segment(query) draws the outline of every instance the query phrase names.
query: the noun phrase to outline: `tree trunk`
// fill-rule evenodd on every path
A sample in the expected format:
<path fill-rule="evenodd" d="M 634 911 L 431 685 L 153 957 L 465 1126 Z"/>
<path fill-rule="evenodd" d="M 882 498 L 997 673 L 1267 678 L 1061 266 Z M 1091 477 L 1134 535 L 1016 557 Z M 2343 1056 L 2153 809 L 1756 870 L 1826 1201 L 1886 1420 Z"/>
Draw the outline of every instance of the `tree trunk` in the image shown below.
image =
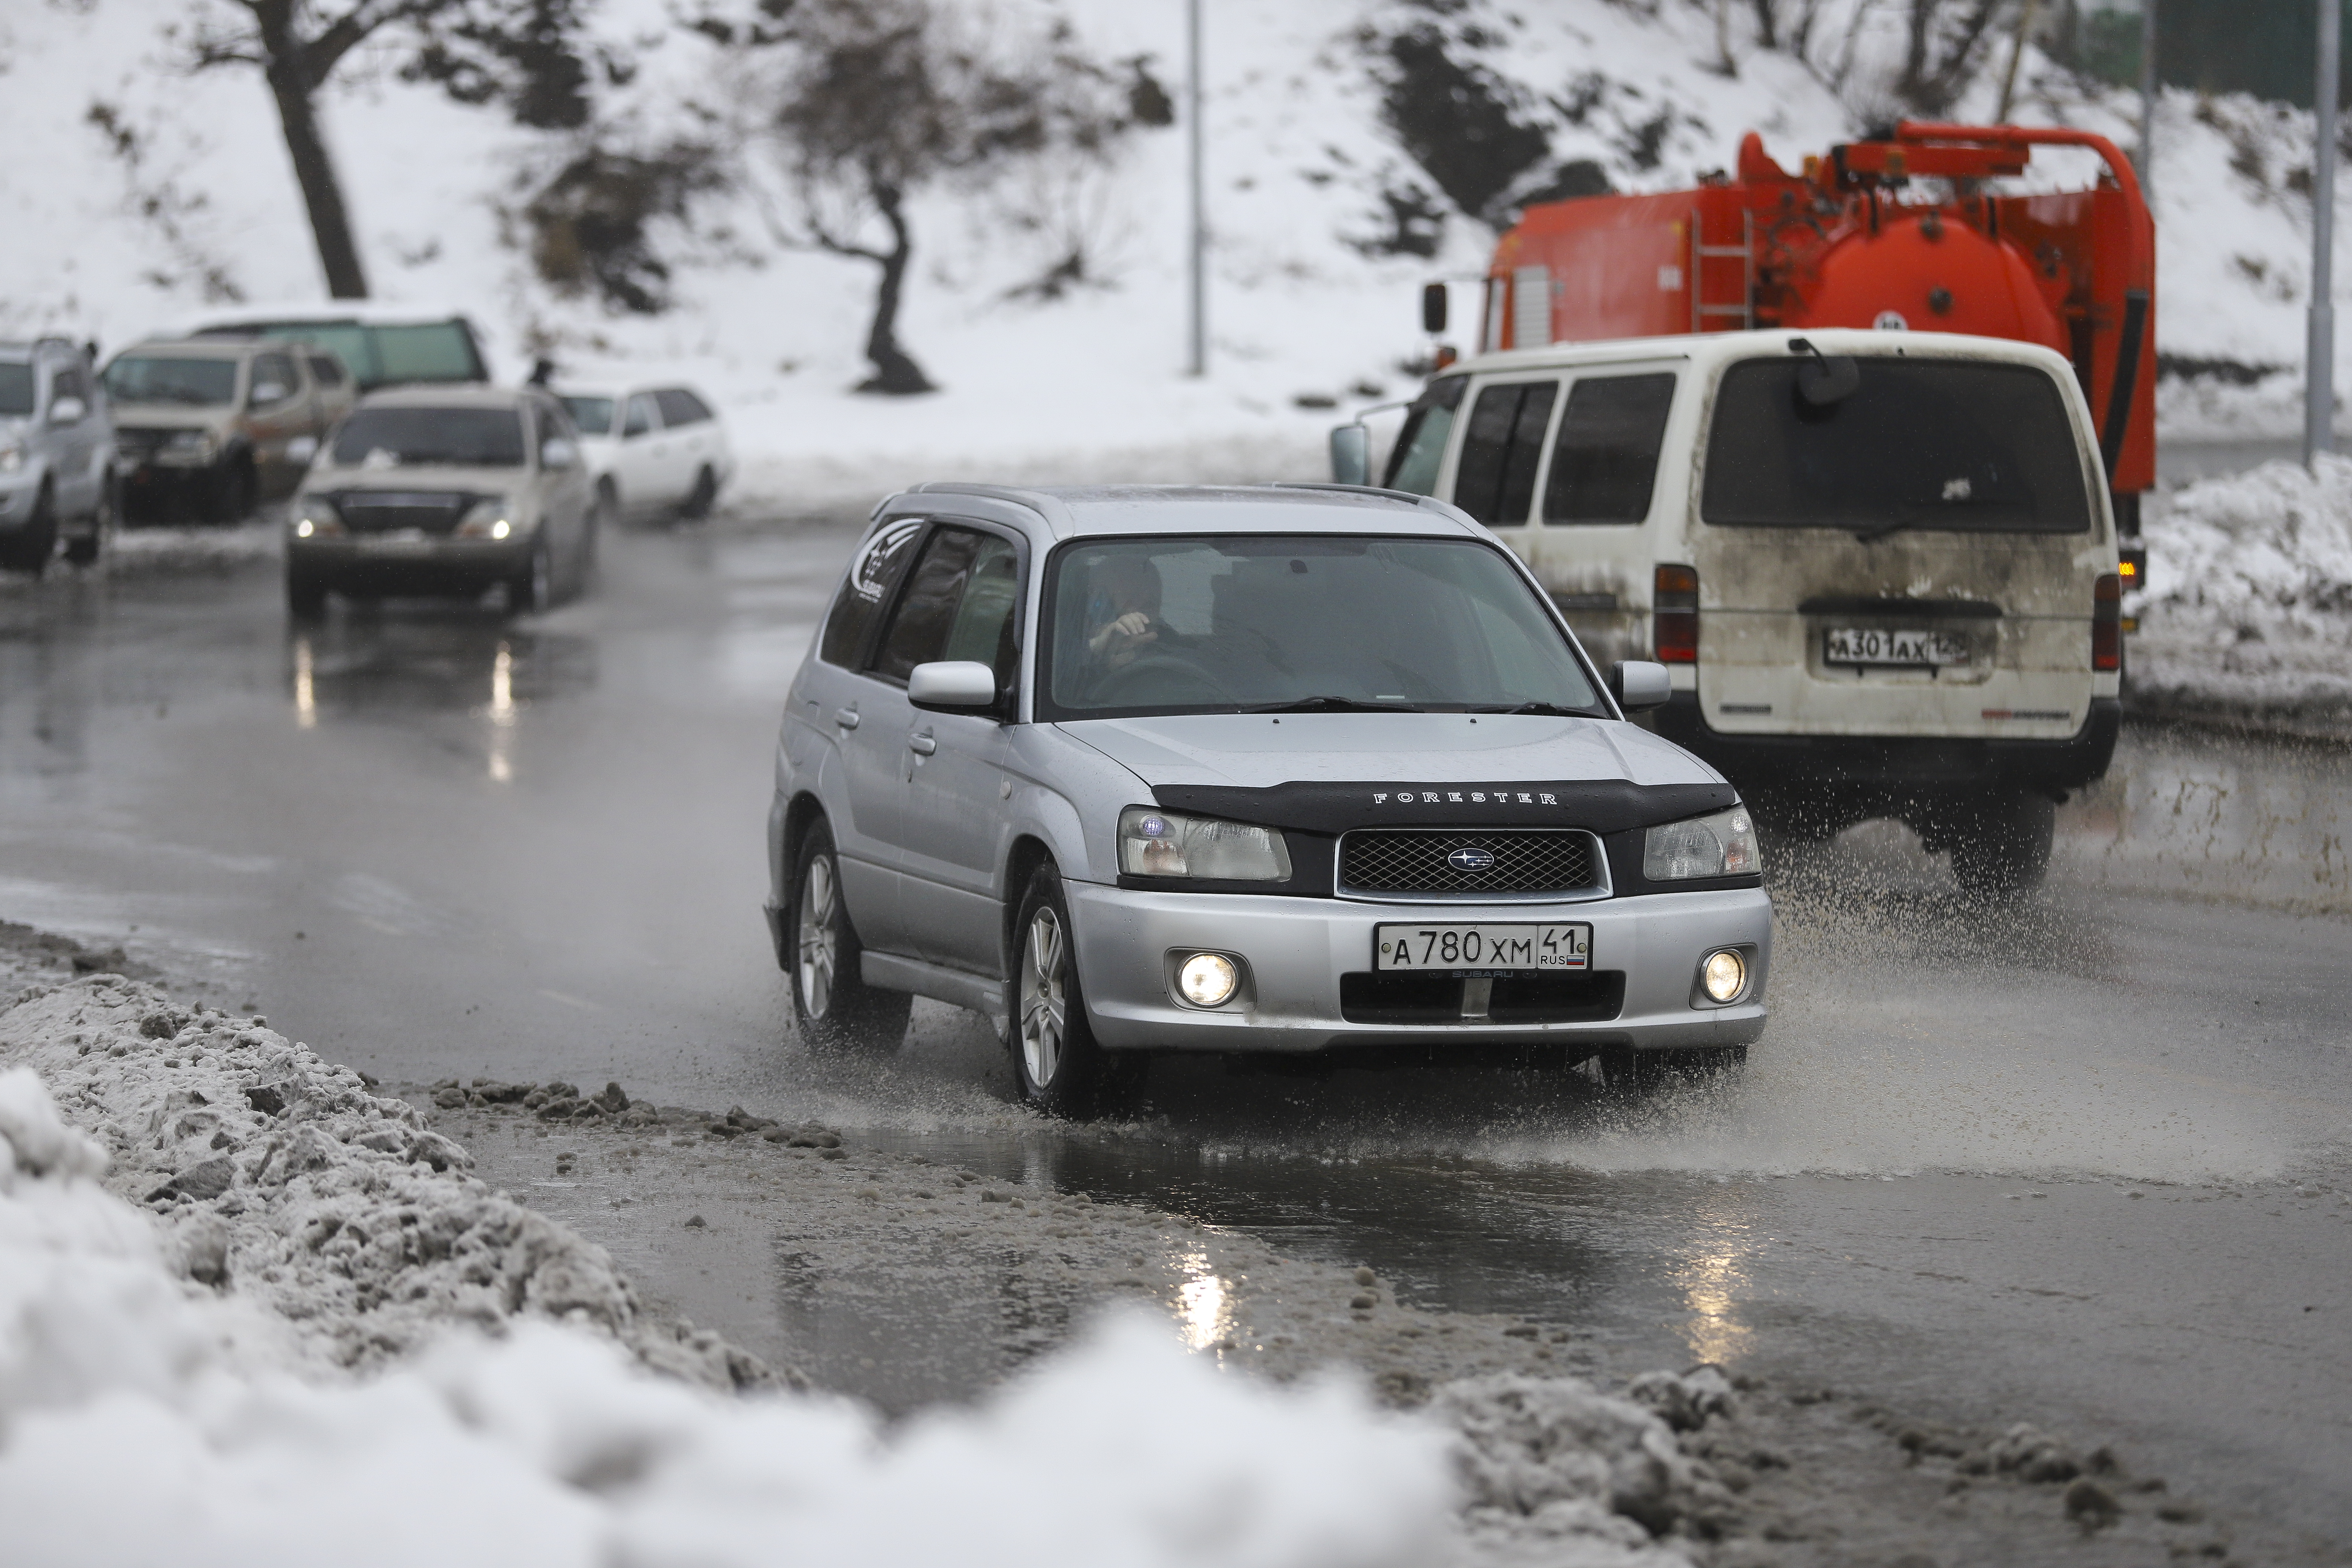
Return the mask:
<path fill-rule="evenodd" d="M 872 185 L 873 199 L 893 235 L 893 247 L 887 255 L 878 258 L 881 270 L 874 317 L 866 349 L 875 373 L 856 390 L 895 395 L 922 394 L 937 390 L 917 363 L 896 342 L 895 328 L 906 271 L 911 257 L 911 233 L 903 211 L 902 194 L 896 186 L 877 182 Z"/>
<path fill-rule="evenodd" d="M 271 59 L 266 73 L 279 114 L 285 141 L 305 203 L 330 295 L 336 299 L 367 299 L 367 283 L 350 225 L 336 172 L 320 130 L 299 46 L 289 37 L 282 40 L 288 50 L 280 52 L 280 38 L 264 37 Z"/>

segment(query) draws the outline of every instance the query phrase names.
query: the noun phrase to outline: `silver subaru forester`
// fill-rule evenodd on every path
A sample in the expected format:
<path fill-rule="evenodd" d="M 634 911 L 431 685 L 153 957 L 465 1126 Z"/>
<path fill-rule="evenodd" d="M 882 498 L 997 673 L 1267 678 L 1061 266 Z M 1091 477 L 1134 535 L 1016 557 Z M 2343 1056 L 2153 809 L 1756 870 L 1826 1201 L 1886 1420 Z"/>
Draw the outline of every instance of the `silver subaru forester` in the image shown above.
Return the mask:
<path fill-rule="evenodd" d="M 880 504 L 793 684 L 780 738 L 769 830 L 770 926 L 803 1036 L 813 1044 L 896 1044 L 916 994 L 982 1012 L 1009 1043 L 1023 1096 L 1048 1110 L 1085 1110 L 1135 1082 L 1152 1052 L 1194 1051 L 1307 1062 L 1486 1060 L 1572 1066 L 1598 1058 L 1605 1076 L 1642 1080 L 1666 1065 L 1708 1068 L 1738 1059 L 1763 1028 L 1771 923 L 1752 826 L 1735 790 L 1709 766 L 1623 718 L 1666 700 L 1664 668 L 1630 661 L 1600 677 L 1525 565 L 1464 511 L 1427 498 L 1345 487 L 1013 489 L 930 483 Z"/>

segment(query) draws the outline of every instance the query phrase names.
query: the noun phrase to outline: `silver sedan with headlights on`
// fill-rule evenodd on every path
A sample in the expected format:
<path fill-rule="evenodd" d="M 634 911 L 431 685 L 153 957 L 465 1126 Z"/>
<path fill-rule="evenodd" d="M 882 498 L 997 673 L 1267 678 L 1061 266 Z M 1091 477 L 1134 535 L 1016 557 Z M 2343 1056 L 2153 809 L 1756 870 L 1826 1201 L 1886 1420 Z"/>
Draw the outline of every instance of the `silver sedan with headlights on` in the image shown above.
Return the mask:
<path fill-rule="evenodd" d="M 536 613 L 586 584 L 596 545 L 593 492 L 570 416 L 558 399 L 541 391 L 459 387 L 407 387 L 372 394 L 338 425 L 303 479 L 289 509 L 286 580 L 289 612 L 299 620 L 322 616 L 331 591 L 353 596 L 424 595 L 475 596 L 501 586 L 510 611 Z"/>
<path fill-rule="evenodd" d="M 768 846 L 771 929 L 802 1036 L 813 1045 L 895 1045 L 917 994 L 982 1012 L 1008 1043 L 1023 1097 L 1049 1110 L 1080 1111 L 1134 1084 L 1154 1053 L 1194 1052 L 1329 1062 L 1599 1063 L 1612 1079 L 1736 1062 L 1763 1028 L 1771 923 L 1752 826 L 1735 790 L 1711 767 L 1625 719 L 1667 700 L 1665 670 L 1642 662 L 1597 672 L 1528 569 L 1486 530 L 1445 502 L 1339 486 L 1030 490 L 937 483 L 892 496 L 877 509 L 793 687 L 779 741 Z"/>

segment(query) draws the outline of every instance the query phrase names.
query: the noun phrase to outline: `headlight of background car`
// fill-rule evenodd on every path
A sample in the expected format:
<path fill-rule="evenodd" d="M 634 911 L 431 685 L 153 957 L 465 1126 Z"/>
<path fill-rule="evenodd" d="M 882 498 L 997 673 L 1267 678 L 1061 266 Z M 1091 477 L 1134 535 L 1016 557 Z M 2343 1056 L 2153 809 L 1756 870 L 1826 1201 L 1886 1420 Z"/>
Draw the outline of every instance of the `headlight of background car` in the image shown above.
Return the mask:
<path fill-rule="evenodd" d="M 218 444 L 212 432 L 200 429 L 186 429 L 174 432 L 163 444 L 156 453 L 160 460 L 194 465 L 212 462 L 218 450 Z"/>
<path fill-rule="evenodd" d="M 457 531 L 460 537 L 503 540 L 519 531 L 517 512 L 509 497 L 488 497 L 475 503 L 461 521 Z"/>
<path fill-rule="evenodd" d="M 1645 834 L 1643 872 L 1646 880 L 1660 881 L 1757 874 L 1761 867 L 1751 818 L 1745 806 L 1737 806 L 1723 813 L 1649 828 Z"/>
<path fill-rule="evenodd" d="M 300 497 L 294 510 L 293 532 L 298 539 L 343 533 L 345 525 L 332 501 L 322 496 Z"/>
<path fill-rule="evenodd" d="M 1215 879 L 1283 881 L 1291 879 L 1292 868 L 1282 834 L 1265 827 L 1132 806 L 1122 813 L 1118 826 L 1120 868 L 1128 875 Z"/>
<path fill-rule="evenodd" d="M 16 472 L 22 467 L 24 458 L 24 448 L 19 443 L 0 444 L 0 472 Z"/>

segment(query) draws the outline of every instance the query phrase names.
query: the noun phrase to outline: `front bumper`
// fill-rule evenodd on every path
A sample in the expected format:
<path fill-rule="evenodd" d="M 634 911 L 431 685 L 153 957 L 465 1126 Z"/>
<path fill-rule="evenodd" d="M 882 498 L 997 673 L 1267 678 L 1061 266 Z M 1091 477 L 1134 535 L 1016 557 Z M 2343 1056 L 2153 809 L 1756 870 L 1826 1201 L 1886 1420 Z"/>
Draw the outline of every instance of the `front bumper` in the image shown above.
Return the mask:
<path fill-rule="evenodd" d="M 478 592 L 517 577 L 528 565 L 536 535 L 528 533 L 503 541 L 433 537 L 414 540 L 351 535 L 288 539 L 288 567 L 331 589 L 356 588 L 388 594 L 458 594 Z"/>
<path fill-rule="evenodd" d="M 1771 941 L 1771 906 L 1760 888 L 1654 894 L 1571 904 L 1400 905 L 1313 898 L 1144 891 L 1066 881 L 1084 999 L 1096 1037 L 1107 1048 L 1305 1054 L 1361 1047 L 1501 1045 L 1678 1048 L 1746 1044 L 1763 1032 Z M 1342 1015 L 1342 977 L 1372 972 L 1377 925 L 1412 922 L 1591 922 L 1592 973 L 1622 976 L 1622 997 L 1614 1016 L 1571 1022 L 1509 1023 L 1473 1020 L 1400 1024 L 1351 1022 Z M 1204 950 L 1239 955 L 1249 971 L 1240 995 L 1218 1010 L 1195 1009 L 1177 1003 L 1170 990 L 1171 952 Z M 1741 1000 L 1724 1007 L 1694 1005 L 1694 982 L 1704 956 L 1723 946 L 1741 946 L 1749 957 L 1752 976 Z"/>

